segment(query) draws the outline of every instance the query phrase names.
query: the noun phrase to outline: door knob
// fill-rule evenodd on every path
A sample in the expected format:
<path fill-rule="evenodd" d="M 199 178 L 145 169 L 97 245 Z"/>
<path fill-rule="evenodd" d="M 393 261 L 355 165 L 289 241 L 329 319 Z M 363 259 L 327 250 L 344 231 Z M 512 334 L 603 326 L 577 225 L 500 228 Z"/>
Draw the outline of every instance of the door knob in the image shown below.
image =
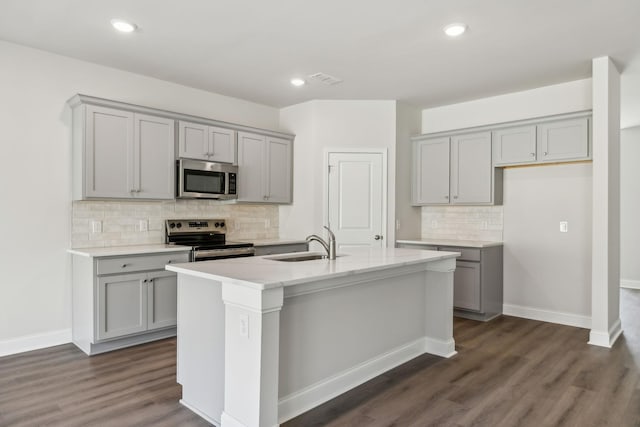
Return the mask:
<path fill-rule="evenodd" d="M 380 240 L 384 238 L 380 235 L 375 235 L 374 238 L 376 240 Z"/>

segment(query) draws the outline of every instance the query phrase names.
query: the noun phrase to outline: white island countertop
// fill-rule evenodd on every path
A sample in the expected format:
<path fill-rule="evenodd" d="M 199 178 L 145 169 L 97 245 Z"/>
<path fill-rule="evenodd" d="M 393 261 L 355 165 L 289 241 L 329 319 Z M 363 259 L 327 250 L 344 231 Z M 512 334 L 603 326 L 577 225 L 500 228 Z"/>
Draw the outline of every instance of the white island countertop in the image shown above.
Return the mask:
<path fill-rule="evenodd" d="M 68 252 L 72 254 L 87 257 L 98 257 L 119 256 L 151 254 L 174 252 L 187 252 L 193 249 L 189 246 L 161 244 L 149 244 L 147 245 L 115 246 L 109 247 L 97 247 L 85 248 L 69 249 Z"/>
<path fill-rule="evenodd" d="M 409 240 L 405 239 L 401 240 L 396 240 L 396 243 L 404 244 L 421 245 L 445 246 L 474 248 L 481 248 L 498 246 L 502 246 L 504 242 L 498 241 L 463 240 L 449 239 L 431 239 L 427 238 L 425 239 L 421 239 Z"/>
<path fill-rule="evenodd" d="M 437 252 L 414 249 L 382 248 L 353 248 L 339 253 L 337 259 L 332 261 L 324 259 L 296 262 L 279 261 L 275 259 L 286 255 L 273 255 L 237 258 L 190 263 L 166 265 L 166 269 L 172 271 L 202 278 L 248 286 L 252 288 L 263 290 L 300 284 L 314 281 L 340 277 L 356 273 L 372 272 L 386 269 L 442 260 L 456 257 L 461 254 L 454 252 Z M 302 252 L 295 255 L 310 254 L 323 254 L 320 252 Z"/>

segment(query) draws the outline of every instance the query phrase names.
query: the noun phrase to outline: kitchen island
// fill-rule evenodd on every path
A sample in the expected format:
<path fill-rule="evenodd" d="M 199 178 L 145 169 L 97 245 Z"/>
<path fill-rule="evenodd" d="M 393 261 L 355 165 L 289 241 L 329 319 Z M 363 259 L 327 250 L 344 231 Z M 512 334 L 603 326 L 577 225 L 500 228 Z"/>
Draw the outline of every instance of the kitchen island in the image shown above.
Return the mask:
<path fill-rule="evenodd" d="M 425 352 L 445 357 L 455 355 L 452 324 L 453 308 L 453 275 L 457 253 L 394 248 L 376 249 L 346 249 L 336 260 L 321 259 L 293 262 L 290 258 L 301 254 L 263 256 L 171 265 L 167 269 L 178 273 L 178 319 L 177 380 L 183 387 L 182 403 L 212 423 L 224 426 L 275 426 Z"/>

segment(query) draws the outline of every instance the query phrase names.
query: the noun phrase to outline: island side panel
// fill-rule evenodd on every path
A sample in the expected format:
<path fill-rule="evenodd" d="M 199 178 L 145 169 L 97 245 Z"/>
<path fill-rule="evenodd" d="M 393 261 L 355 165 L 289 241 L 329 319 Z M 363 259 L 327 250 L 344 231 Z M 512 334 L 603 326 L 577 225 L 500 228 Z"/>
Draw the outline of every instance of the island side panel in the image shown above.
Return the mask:
<path fill-rule="evenodd" d="M 182 386 L 182 398 L 180 402 L 210 422 L 220 426 L 224 400 L 224 337 L 225 315 L 220 282 L 182 274 L 178 274 L 177 321 L 177 380 Z"/>
<path fill-rule="evenodd" d="M 281 423 L 427 351 L 434 350 L 431 341 L 453 343 L 452 330 L 453 304 L 453 269 L 447 273 L 424 271 L 428 268 L 424 265 L 386 270 L 370 275 L 356 275 L 317 287 L 319 291 L 295 295 L 295 289 L 289 290 L 281 312 L 280 342 L 279 419 Z M 428 325 L 424 320 L 435 321 L 437 325 Z M 305 284 L 305 289 L 314 289 L 313 285 Z M 455 266 L 455 258 L 446 267 Z M 427 314 L 427 310 L 434 310 L 434 315 Z"/>

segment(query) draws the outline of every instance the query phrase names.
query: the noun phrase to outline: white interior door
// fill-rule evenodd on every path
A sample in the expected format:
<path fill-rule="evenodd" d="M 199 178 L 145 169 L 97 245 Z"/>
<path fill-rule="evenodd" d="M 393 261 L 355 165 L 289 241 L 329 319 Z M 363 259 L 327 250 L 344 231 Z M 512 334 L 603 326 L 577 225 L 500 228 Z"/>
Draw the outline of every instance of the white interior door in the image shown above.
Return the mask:
<path fill-rule="evenodd" d="M 328 152 L 328 196 L 327 200 L 329 225 L 336 236 L 338 250 L 342 248 L 357 247 L 385 247 L 385 231 L 386 189 L 385 185 L 386 173 L 385 157 L 383 152 Z"/>

